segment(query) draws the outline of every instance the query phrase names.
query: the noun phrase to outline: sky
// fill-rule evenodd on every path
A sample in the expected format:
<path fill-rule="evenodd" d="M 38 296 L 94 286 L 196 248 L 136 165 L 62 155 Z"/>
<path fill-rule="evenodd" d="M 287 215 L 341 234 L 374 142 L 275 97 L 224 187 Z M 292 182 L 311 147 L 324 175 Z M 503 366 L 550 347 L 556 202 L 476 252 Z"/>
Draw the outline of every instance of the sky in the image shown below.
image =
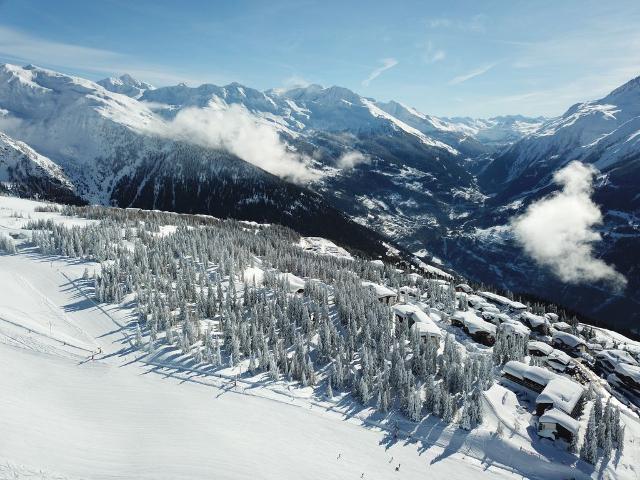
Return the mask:
<path fill-rule="evenodd" d="M 30 63 L 95 80 L 125 72 L 159 87 L 184 82 L 195 87 L 202 83 L 228 84 L 234 81 L 261 90 L 317 83 L 324 86 L 339 85 L 380 101 L 397 100 L 430 115 L 486 117 L 504 114 L 557 116 L 576 102 L 599 98 L 640 73 L 640 1 L 591 1 L 432 1 L 268 0 L 245 1 L 199 0 L 103 0 L 95 3 L 84 0 L 0 0 L 0 62 L 23 64 Z"/>

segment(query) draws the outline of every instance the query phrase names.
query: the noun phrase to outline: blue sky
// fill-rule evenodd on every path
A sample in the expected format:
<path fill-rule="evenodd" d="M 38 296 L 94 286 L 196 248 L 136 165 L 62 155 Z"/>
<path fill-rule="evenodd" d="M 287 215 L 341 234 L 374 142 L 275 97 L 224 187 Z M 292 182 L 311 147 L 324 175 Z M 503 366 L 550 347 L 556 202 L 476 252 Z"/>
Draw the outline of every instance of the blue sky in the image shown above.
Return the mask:
<path fill-rule="evenodd" d="M 640 3 L 636 1 L 457 1 L 441 2 L 417 1 L 238 1 L 190 1 L 104 0 L 100 1 L 0 0 L 0 62 L 35 64 L 95 79 L 126 72 L 157 85 L 237 82 L 260 89 L 311 83 L 345 86 L 361 94 L 383 100 L 395 99 L 430 114 L 445 115 L 491 116 L 499 114 L 558 115 L 577 101 L 597 98 L 640 73 Z"/>

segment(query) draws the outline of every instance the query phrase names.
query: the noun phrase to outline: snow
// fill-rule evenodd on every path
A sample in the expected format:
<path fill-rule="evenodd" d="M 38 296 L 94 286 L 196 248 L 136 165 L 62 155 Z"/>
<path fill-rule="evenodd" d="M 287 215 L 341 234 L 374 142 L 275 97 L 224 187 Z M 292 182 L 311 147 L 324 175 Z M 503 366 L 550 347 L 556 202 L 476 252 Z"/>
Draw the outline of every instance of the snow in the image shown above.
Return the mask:
<path fill-rule="evenodd" d="M 415 322 L 412 326 L 412 328 L 416 328 L 419 332 L 432 336 L 442 337 L 442 333 L 440 329 L 431 318 L 431 316 L 415 305 L 407 304 L 397 304 L 392 307 L 394 313 L 406 319 L 411 318 Z"/>
<path fill-rule="evenodd" d="M 299 291 L 304 289 L 305 285 L 305 280 L 289 272 L 287 273 L 283 273 L 278 275 L 279 280 L 286 282 L 288 282 L 290 288 L 290 292 L 295 293 Z"/>

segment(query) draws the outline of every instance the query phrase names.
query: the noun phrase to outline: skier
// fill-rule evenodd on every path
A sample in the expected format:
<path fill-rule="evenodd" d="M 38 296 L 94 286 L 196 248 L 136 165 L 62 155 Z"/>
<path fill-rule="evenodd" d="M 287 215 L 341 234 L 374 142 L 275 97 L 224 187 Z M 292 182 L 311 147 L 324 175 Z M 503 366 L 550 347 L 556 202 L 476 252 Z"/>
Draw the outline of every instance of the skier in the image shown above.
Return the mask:
<path fill-rule="evenodd" d="M 398 466 L 395 467 L 395 470 L 398 471 L 400 470 L 400 465 L 401 465 L 399 462 Z"/>
<path fill-rule="evenodd" d="M 339 453 L 337 457 L 337 459 L 338 461 L 341 457 L 341 453 Z"/>

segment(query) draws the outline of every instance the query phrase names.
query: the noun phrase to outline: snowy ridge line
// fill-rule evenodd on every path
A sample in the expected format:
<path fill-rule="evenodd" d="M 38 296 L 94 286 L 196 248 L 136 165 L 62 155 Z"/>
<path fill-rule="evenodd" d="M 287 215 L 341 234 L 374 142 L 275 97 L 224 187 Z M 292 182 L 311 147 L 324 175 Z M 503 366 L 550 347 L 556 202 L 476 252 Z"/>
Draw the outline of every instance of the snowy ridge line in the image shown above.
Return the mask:
<path fill-rule="evenodd" d="M 64 346 L 68 346 L 91 353 L 95 353 L 97 351 L 76 345 L 71 342 L 58 339 L 51 335 L 46 334 L 25 326 L 4 318 L 0 316 L 0 320 L 7 323 L 25 330 L 29 333 L 33 333 L 35 334 L 60 343 Z"/>

